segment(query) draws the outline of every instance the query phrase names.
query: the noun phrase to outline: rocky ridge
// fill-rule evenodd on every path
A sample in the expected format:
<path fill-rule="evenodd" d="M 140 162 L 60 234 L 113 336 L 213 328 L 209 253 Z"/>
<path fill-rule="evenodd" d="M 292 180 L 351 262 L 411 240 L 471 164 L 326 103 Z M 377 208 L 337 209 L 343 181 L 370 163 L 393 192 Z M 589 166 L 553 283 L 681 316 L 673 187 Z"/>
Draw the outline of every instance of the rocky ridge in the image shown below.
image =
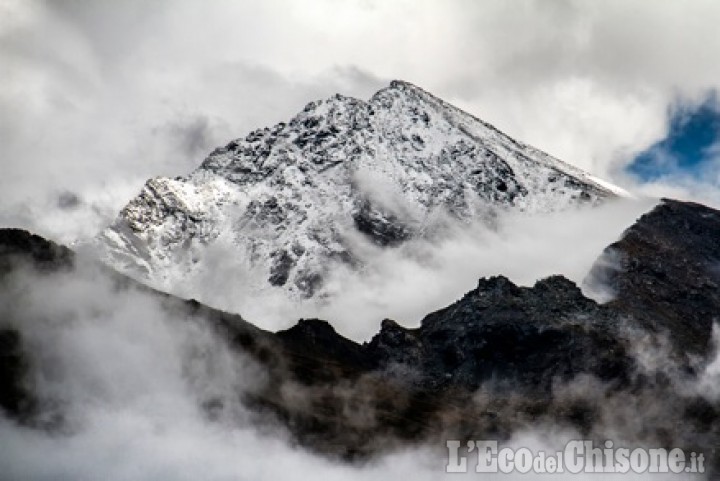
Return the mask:
<path fill-rule="evenodd" d="M 237 394 L 267 423 L 268 416 L 287 427 L 303 447 L 350 459 L 369 457 L 382 447 L 447 438 L 501 439 L 526 426 L 552 425 L 569 427 L 600 441 L 609 433 L 634 442 L 703 451 L 716 473 L 720 465 L 720 454 L 714 451 L 720 442 L 720 403 L 693 388 L 713 357 L 712 322 L 720 311 L 720 300 L 714 287 L 720 279 L 717 264 L 720 257 L 715 240 L 720 236 L 720 212 L 697 204 L 666 200 L 638 220 L 599 260 L 589 277 L 601 276 L 618 295 L 603 305 L 585 297 L 574 283 L 558 275 L 539 281 L 532 287 L 518 287 L 502 276 L 479 280 L 477 287 L 448 307 L 428 315 L 417 329 L 407 329 L 388 319 L 373 340 L 361 345 L 342 337 L 324 320 L 303 320 L 288 330 L 272 333 L 256 328 L 242 318 L 146 289 L 147 295 L 161 297 L 165 306 L 181 321 L 189 316 L 210 324 L 237 352 L 248 353 L 267 371 L 268 379 L 257 391 Z M 33 418 L 17 406 L 31 406 L 32 393 L 22 389 L 22 373 L 33 366 L 33 353 L 24 351 L 21 332 L 6 328 L 0 334 L 0 341 L 11 346 L 0 367 L 0 400 L 8 415 Z M 46 258 L 46 253 L 61 252 L 26 233 L 0 234 L 0 257 Z M 667 362 L 662 365 L 647 365 L 639 351 L 658 351 Z M 223 399 L 209 398 L 202 403 L 215 417 L 224 410 Z M 119 290 L 136 284 L 119 275 Z M 665 352 L 663 339 L 670 342 Z"/>

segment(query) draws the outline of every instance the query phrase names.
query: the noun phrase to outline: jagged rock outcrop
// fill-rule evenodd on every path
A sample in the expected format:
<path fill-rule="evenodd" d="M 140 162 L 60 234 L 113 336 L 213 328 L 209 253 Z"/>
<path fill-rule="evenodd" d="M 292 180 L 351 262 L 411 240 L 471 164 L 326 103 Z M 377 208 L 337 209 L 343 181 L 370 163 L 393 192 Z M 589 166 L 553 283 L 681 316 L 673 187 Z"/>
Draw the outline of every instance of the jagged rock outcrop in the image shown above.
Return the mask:
<path fill-rule="evenodd" d="M 415 362 L 410 364 L 418 373 L 418 383 L 425 389 L 438 389 L 450 386 L 473 390 L 488 382 L 500 389 L 531 389 L 536 393 L 551 390 L 553 382 L 569 380 L 581 373 L 588 373 L 607 381 L 625 382 L 633 370 L 633 362 L 626 345 L 616 328 L 617 314 L 584 297 L 576 285 L 561 276 L 541 280 L 532 288 L 518 287 L 504 277 L 482 279 L 477 288 L 452 305 L 425 317 L 420 328 L 411 334 L 418 346 L 393 342 L 398 336 L 398 327 L 384 327 L 372 341 L 370 347 L 371 355 L 399 365 L 406 359 L 416 357 Z M 408 354 L 420 349 L 422 356 Z"/>
<path fill-rule="evenodd" d="M 678 353 L 706 355 L 711 347 L 712 325 L 720 320 L 720 218 L 720 211 L 698 204 L 664 199 L 659 205 L 623 233 L 622 238 L 608 247 L 588 275 L 588 282 L 601 282 L 614 296 L 608 307 L 627 313 L 637 319 L 645 329 L 666 333 Z"/>

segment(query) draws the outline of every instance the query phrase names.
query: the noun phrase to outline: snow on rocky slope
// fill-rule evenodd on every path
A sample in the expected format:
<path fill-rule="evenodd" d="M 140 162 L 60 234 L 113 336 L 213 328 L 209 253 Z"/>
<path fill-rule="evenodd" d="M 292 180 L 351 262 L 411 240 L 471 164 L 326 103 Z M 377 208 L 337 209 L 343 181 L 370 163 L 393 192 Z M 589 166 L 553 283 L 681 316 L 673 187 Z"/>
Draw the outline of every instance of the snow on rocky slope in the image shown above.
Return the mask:
<path fill-rule="evenodd" d="M 152 178 L 96 241 L 107 264 L 160 288 L 176 292 L 175 284 L 205 271 L 209 275 L 252 270 L 261 272 L 261 287 L 280 286 L 293 296 L 308 297 L 322 293 L 324 276 L 337 264 L 358 267 L 362 262 L 356 254 L 365 242 L 389 248 L 409 239 L 438 234 L 445 219 L 491 221 L 499 211 L 546 212 L 561 210 L 577 204 L 595 203 L 621 194 L 615 188 L 528 145 L 518 142 L 486 123 L 407 82 L 395 81 L 366 101 L 339 95 L 309 104 L 289 122 L 258 130 L 213 151 L 194 172 L 177 178 Z"/>

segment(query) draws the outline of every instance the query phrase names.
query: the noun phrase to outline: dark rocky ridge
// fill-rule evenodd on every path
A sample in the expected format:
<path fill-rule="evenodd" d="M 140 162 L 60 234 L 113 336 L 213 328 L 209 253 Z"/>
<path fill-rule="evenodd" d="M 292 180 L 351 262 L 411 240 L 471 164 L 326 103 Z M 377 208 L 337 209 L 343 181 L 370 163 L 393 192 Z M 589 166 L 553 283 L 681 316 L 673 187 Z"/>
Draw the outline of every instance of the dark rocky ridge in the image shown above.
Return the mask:
<path fill-rule="evenodd" d="M 666 332 L 679 353 L 706 354 L 710 347 L 712 324 L 720 320 L 720 212 L 700 204 L 665 200 L 659 206 L 641 217 L 638 222 L 626 231 L 621 239 L 608 247 L 602 255 L 606 261 L 596 263 L 589 275 L 589 279 L 598 279 L 614 291 L 615 297 L 607 306 L 631 314 L 647 329 Z"/>
<path fill-rule="evenodd" d="M 666 200 L 643 217 L 606 251 L 621 260 L 611 268 L 601 258 L 589 277 L 603 279 L 619 293 L 615 300 L 601 305 L 585 297 L 575 284 L 559 275 L 539 281 L 532 287 L 518 287 L 503 276 L 480 280 L 478 286 L 452 305 L 426 316 L 418 329 L 407 329 L 387 319 L 380 332 L 369 342 L 361 345 L 342 337 L 324 320 L 303 320 L 290 329 L 273 334 L 257 328 L 239 317 L 137 286 L 130 280 L 113 272 L 119 289 L 135 287 L 158 299 L 181 320 L 189 316 L 211 323 L 231 345 L 255 358 L 267 370 L 269 380 L 257 391 L 241 394 L 247 406 L 286 425 L 301 445 L 324 453 L 354 459 L 400 443 L 437 440 L 448 437 L 477 439 L 508 436 L 519 428 L 547 424 L 571 427 L 598 439 L 614 430 L 632 441 L 704 451 L 717 471 L 720 459 L 713 446 L 720 445 L 720 405 L 682 387 L 692 382 L 709 355 L 713 319 L 720 314 L 717 262 L 720 251 L 720 212 L 695 204 Z M 25 419 L 32 394 L 23 387 L 22 374 L 32 367 L 32 352 L 24 352 L 20 334 L 7 328 L 0 333 L 1 407 L 11 416 Z M 68 251 L 22 231 L 0 231 L 0 262 L 9 267 L 8 254 L 30 264 L 66 266 L 74 258 Z M 635 355 L 638 337 L 669 334 L 676 370 L 671 372 L 639 365 Z M 203 405 L 222 412 L 222 400 L 208 398 Z M 296 395 L 287 398 L 288 385 Z"/>
<path fill-rule="evenodd" d="M 405 346 L 394 341 L 398 339 L 398 328 L 384 328 L 369 345 L 374 356 L 393 363 L 402 363 L 409 353 L 415 354 L 411 364 L 418 367 L 423 388 L 442 389 L 451 385 L 473 390 L 488 382 L 497 383 L 501 388 L 513 390 L 524 389 L 549 392 L 555 379 L 568 380 L 581 373 L 590 373 L 606 381 L 626 382 L 634 364 L 616 330 L 617 315 L 583 296 L 575 284 L 560 276 L 539 280 L 533 288 L 518 287 L 504 277 L 481 279 L 477 288 L 452 305 L 426 317 L 414 336 L 417 346 Z"/>

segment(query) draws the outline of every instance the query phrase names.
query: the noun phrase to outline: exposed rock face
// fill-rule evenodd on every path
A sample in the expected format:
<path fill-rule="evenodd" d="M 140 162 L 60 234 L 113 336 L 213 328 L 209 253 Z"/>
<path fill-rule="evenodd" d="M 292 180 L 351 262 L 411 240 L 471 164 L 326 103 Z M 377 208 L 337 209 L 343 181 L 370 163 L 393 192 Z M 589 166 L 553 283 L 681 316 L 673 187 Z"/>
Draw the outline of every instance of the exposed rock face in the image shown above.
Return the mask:
<path fill-rule="evenodd" d="M 23 263 L 38 269 L 46 269 L 50 270 L 70 267 L 74 260 L 74 253 L 65 247 L 56 244 L 41 237 L 20 229 L 0 229 L 0 276 L 16 268 L 18 263 Z"/>
<path fill-rule="evenodd" d="M 557 211 L 579 203 L 594 203 L 616 195 L 616 189 L 532 147 L 512 139 L 491 126 L 408 83 L 396 81 L 366 101 L 340 96 L 311 103 L 289 122 L 255 131 L 212 152 L 193 173 L 182 177 L 152 179 L 122 211 L 116 222 L 97 239 L 109 265 L 170 291 L 185 278 L 202 269 L 214 243 L 230 246 L 224 264 L 236 262 L 239 270 L 254 266 L 266 273 L 262 282 L 285 288 L 291 294 L 310 296 L 320 291 L 323 278 L 334 262 L 351 263 L 356 260 L 349 238 L 359 235 L 380 246 L 395 246 L 413 237 L 429 235 L 436 229 L 433 213 L 442 210 L 461 220 L 484 218 L 496 210 Z"/>
<path fill-rule="evenodd" d="M 474 390 L 487 383 L 497 384 L 497 388 L 517 391 L 519 387 L 531 389 L 535 392 L 551 390 L 553 381 L 570 379 L 581 373 L 590 373 L 601 379 L 625 382 L 633 368 L 633 362 L 616 330 L 617 314 L 604 308 L 585 298 L 572 282 L 560 276 L 541 280 L 532 288 L 517 287 L 504 277 L 482 279 L 477 288 L 452 305 L 425 317 L 421 327 L 411 334 L 408 330 L 403 336 L 412 335 L 418 345 L 398 343 L 398 327 L 385 328 L 371 341 L 371 355 L 391 363 L 401 364 L 408 358 L 415 360 L 407 365 L 416 368 L 420 376 L 418 383 L 425 389 L 438 389 L 450 386 Z M 412 354 L 422 352 L 421 356 Z"/>
<path fill-rule="evenodd" d="M 630 314 L 641 322 L 643 327 L 650 330 L 665 332 L 679 353 L 706 354 L 710 346 L 710 334 L 713 323 L 720 321 L 720 221 L 720 212 L 702 205 L 665 199 L 659 206 L 643 216 L 623 234 L 622 238 L 608 247 L 589 275 L 590 279 L 599 280 L 611 289 L 616 297 L 607 306 Z"/>
<path fill-rule="evenodd" d="M 591 275 L 603 275 L 618 292 L 617 299 L 602 305 L 585 297 L 575 284 L 559 275 L 539 281 L 532 287 L 518 287 L 502 276 L 479 280 L 478 286 L 452 305 L 426 316 L 418 329 L 407 329 L 390 320 L 384 321 L 380 332 L 369 342 L 361 345 L 344 338 L 322 320 L 303 320 L 290 329 L 273 334 L 256 328 L 239 317 L 148 290 L 146 295 L 162 297 L 165 307 L 182 319 L 192 316 L 214 325 L 224 340 L 241 352 L 249 353 L 267 370 L 268 380 L 258 392 L 239 393 L 249 407 L 283 421 L 302 446 L 351 459 L 371 455 L 383 446 L 449 437 L 483 439 L 508 437 L 518 429 L 547 424 L 576 429 L 586 436 L 602 439 L 610 433 L 638 443 L 699 450 L 706 454 L 711 470 L 720 468 L 720 455 L 713 449 L 720 444 L 720 403 L 690 388 L 708 359 L 713 317 L 719 312 L 714 265 L 718 254 L 716 239 L 720 238 L 720 212 L 699 205 L 667 200 L 636 222 L 612 248 L 622 261 L 606 273 L 608 262 L 599 262 Z M 666 332 L 676 352 L 671 370 L 645 365 L 637 360 L 638 341 Z M 18 383 L 12 361 L 2 357 L 0 380 L 7 384 L 0 393 L 11 392 Z M 30 252 L 65 252 L 42 247 L 43 242 L 25 233 L 15 245 Z M 6 331 L 0 337 L 9 340 L 11 357 L 16 355 L 23 341 Z M 205 399 L 203 405 L 222 412 L 222 399 Z M 2 408 L 14 415 L 20 415 L 13 402 L 3 401 Z M 27 351 L 28 366 L 32 366 L 32 353 Z M 119 286 L 131 284 L 126 278 Z"/>
<path fill-rule="evenodd" d="M 716 285 L 717 240 L 720 236 L 719 212 L 696 204 L 666 200 L 639 220 L 610 248 L 624 260 L 608 272 L 607 258 L 599 260 L 590 277 L 601 275 L 619 292 L 615 300 L 601 305 L 585 297 L 575 284 L 558 275 L 539 281 L 531 288 L 518 287 L 502 277 L 479 280 L 478 287 L 450 306 L 427 316 L 418 329 L 406 329 L 391 320 L 384 320 L 381 331 L 368 343 L 358 347 L 334 333 L 329 324 L 313 321 L 283 333 L 284 348 L 298 357 L 307 404 L 298 407 L 283 401 L 282 395 L 269 396 L 263 401 L 294 427 L 299 440 L 312 446 L 345 446 L 339 454 L 352 457 L 372 452 L 378 439 L 432 439 L 443 436 L 476 439 L 510 436 L 515 430 L 543 424 L 571 427 L 590 437 L 624 436 L 637 442 L 663 446 L 679 446 L 705 453 L 710 472 L 720 472 L 720 403 L 692 388 L 711 355 L 712 320 L 720 314 Z M 348 404 L 373 413 L 372 423 L 358 425 L 346 411 Z M 648 365 L 642 356 L 651 351 L 664 358 L 661 365 Z M 662 347 L 666 335 L 673 350 L 667 354 Z"/>

